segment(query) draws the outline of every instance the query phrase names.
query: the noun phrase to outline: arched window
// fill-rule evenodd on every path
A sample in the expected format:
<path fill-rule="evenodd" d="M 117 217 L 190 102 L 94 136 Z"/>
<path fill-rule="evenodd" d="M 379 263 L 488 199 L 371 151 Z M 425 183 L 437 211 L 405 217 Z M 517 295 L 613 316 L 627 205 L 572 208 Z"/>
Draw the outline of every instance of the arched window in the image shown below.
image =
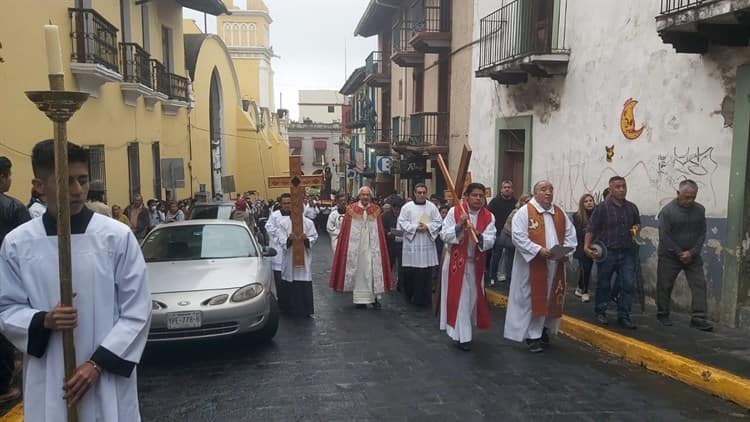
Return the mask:
<path fill-rule="evenodd" d="M 249 46 L 248 45 L 248 25 L 244 23 L 240 25 L 240 36 L 239 45 L 243 47 Z"/>
<path fill-rule="evenodd" d="M 234 25 L 233 23 L 232 38 L 232 45 L 235 46 L 239 46 L 241 40 L 240 25 L 236 23 Z"/>
<path fill-rule="evenodd" d="M 257 46 L 258 44 L 257 39 L 257 35 L 256 26 L 253 22 L 248 25 L 248 46 Z"/>
<path fill-rule="evenodd" d="M 230 46 L 232 45 L 231 32 L 231 24 L 229 23 L 224 23 L 223 28 L 223 32 L 222 37 L 226 43 L 226 44 Z"/>

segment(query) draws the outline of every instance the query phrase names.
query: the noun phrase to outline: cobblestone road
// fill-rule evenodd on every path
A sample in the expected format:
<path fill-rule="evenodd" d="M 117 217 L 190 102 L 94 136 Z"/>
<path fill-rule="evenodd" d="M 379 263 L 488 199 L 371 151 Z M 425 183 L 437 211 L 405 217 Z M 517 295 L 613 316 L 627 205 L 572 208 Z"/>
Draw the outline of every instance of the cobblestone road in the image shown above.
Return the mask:
<path fill-rule="evenodd" d="M 139 370 L 140 401 L 144 420 L 165 422 L 248 421 L 481 420 L 663 421 L 680 420 L 738 420 L 750 417 L 746 410 L 666 378 L 625 363 L 562 337 L 554 339 L 553 346 L 543 354 L 531 355 L 522 346 L 502 340 L 503 310 L 492 310 L 494 327 L 475 336 L 473 352 L 460 352 L 437 327 L 437 321 L 429 311 L 413 308 L 394 292 L 388 296 L 381 311 L 353 309 L 350 295 L 337 294 L 326 288 L 330 256 L 329 241 L 324 236 L 314 248 L 315 319 L 305 320 L 283 319 L 277 336 L 271 344 L 255 345 L 237 340 L 173 346 L 149 347 Z"/>

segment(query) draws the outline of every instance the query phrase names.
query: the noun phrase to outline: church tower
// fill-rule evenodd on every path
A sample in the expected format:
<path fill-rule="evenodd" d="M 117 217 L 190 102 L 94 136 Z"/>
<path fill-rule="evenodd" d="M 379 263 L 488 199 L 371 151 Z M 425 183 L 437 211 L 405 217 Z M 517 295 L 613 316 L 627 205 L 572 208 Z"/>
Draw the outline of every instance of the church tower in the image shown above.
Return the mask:
<path fill-rule="evenodd" d="M 242 99 L 247 100 L 254 100 L 259 106 L 268 108 L 271 112 L 275 111 L 274 96 L 274 73 L 272 67 L 273 50 L 270 44 L 270 26 L 272 22 L 268 9 L 263 0 L 225 0 L 232 15 L 221 15 L 217 17 L 217 32 L 227 46 L 237 71 Z M 246 7 L 241 8 L 239 3 Z"/>

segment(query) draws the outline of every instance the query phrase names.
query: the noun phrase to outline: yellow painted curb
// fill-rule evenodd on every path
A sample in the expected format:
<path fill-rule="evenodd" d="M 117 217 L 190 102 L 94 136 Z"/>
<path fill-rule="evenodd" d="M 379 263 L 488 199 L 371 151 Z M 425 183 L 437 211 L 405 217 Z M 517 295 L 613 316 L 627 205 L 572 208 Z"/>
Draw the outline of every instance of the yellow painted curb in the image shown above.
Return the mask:
<path fill-rule="evenodd" d="M 23 407 L 23 403 L 19 403 L 8 412 L 0 417 L 0 422 L 22 422 L 24 418 Z"/>
<path fill-rule="evenodd" d="M 622 335 L 610 330 L 564 315 L 561 322 L 560 331 L 564 334 L 574 339 L 591 345 L 614 355 L 712 394 L 734 402 L 746 408 L 750 408 L 750 380 L 737 376 L 726 371 L 703 364 L 641 341 Z M 506 296 L 488 289 L 485 294 L 489 302 L 498 307 L 506 307 L 508 300 Z"/>

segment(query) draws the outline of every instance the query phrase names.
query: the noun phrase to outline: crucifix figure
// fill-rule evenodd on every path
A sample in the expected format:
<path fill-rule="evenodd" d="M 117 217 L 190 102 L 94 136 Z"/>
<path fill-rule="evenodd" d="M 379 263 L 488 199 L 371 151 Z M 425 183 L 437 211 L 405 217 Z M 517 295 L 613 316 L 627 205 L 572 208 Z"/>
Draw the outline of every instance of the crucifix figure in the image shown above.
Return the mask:
<path fill-rule="evenodd" d="M 305 250 L 304 239 L 303 213 L 304 209 L 303 202 L 305 194 L 304 187 L 320 187 L 323 181 L 322 175 L 316 175 L 304 176 L 301 167 L 301 156 L 289 156 L 289 176 L 274 176 L 268 177 L 268 188 L 290 188 L 292 204 L 290 219 L 292 224 L 292 244 L 293 264 L 295 268 L 305 268 L 304 254 Z"/>
<path fill-rule="evenodd" d="M 458 207 L 462 207 L 462 203 L 463 191 L 466 186 L 471 183 L 471 176 L 468 167 L 472 153 L 471 149 L 468 145 L 464 145 L 461 157 L 459 164 L 457 176 L 455 180 L 455 185 L 443 158 L 442 155 L 438 154 L 437 161 L 446 183 L 448 192 L 454 201 L 454 206 Z M 473 227 L 469 227 L 469 233 L 474 243 L 478 243 L 478 239 L 476 231 Z"/>

